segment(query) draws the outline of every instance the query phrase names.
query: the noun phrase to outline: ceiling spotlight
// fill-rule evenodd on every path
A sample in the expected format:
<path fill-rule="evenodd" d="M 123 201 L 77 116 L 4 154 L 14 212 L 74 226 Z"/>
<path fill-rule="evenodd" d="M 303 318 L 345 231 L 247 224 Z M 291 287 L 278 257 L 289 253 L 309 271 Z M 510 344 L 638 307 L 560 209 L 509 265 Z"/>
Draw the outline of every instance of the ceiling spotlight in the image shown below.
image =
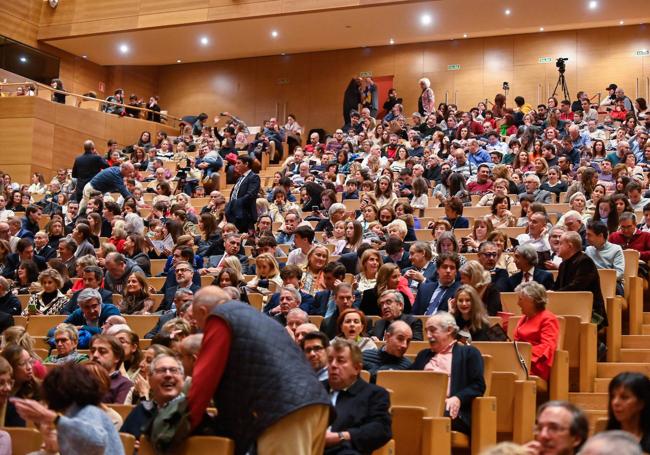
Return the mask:
<path fill-rule="evenodd" d="M 124 54 L 128 53 L 130 49 L 128 45 L 126 44 L 121 44 L 119 47 L 119 51 L 123 54 Z"/>
<path fill-rule="evenodd" d="M 464 35 L 463 33 L 463 38 L 468 38 L 468 34 L 466 32 Z"/>
<path fill-rule="evenodd" d="M 598 6 L 598 2 L 595 0 L 590 0 L 588 4 L 589 9 L 593 10 L 597 8 Z"/>
<path fill-rule="evenodd" d="M 507 9 L 504 11 L 505 15 L 509 15 L 511 14 L 511 10 L 509 9 Z"/>
<path fill-rule="evenodd" d="M 273 30 L 271 33 L 271 35 L 273 38 L 277 38 L 278 36 L 279 35 L 277 30 Z"/>
<path fill-rule="evenodd" d="M 287 53 L 283 52 L 282 51 L 281 56 L 286 56 L 286 54 Z"/>
<path fill-rule="evenodd" d="M 21 56 L 20 58 L 19 56 L 19 60 L 21 63 L 25 63 L 27 62 L 27 58 L 23 56 Z"/>
<path fill-rule="evenodd" d="M 176 63 L 181 63 L 182 62 L 179 58 L 178 60 L 177 58 Z"/>
<path fill-rule="evenodd" d="M 395 41 L 392 37 L 389 41 L 390 46 L 391 45 L 395 44 Z"/>
<path fill-rule="evenodd" d="M 432 23 L 432 19 L 431 15 L 427 14 L 423 14 L 420 19 L 422 25 L 429 25 Z"/>
<path fill-rule="evenodd" d="M 620 22 L 619 20 L 619 25 L 624 25 L 624 21 L 622 19 Z"/>
<path fill-rule="evenodd" d="M 540 27 L 539 30 L 541 32 L 545 31 L 544 30 L 544 27 Z"/>
<path fill-rule="evenodd" d="M 209 40 L 207 36 L 204 36 L 200 38 L 200 43 L 205 46 L 209 44 Z"/>
<path fill-rule="evenodd" d="M 89 57 L 86 55 L 82 55 L 83 60 L 84 59 L 87 59 Z"/>

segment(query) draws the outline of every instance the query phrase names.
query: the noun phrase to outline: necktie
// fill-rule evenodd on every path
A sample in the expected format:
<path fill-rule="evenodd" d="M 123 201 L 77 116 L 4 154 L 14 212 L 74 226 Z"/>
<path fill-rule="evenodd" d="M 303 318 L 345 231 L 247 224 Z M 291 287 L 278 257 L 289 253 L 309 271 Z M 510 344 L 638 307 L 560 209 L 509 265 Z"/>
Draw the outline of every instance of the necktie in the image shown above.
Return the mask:
<path fill-rule="evenodd" d="M 330 317 L 335 313 L 336 309 L 336 304 L 334 298 L 334 292 L 331 292 L 331 295 L 327 303 L 325 318 Z"/>
<path fill-rule="evenodd" d="M 525 272 L 524 277 L 524 282 L 526 282 L 526 283 L 530 281 L 531 281 L 531 274 L 529 272 Z"/>
<path fill-rule="evenodd" d="M 245 178 L 245 175 L 239 178 L 233 190 L 231 195 L 231 199 L 235 199 L 237 198 L 239 189 L 242 183 Z"/>
<path fill-rule="evenodd" d="M 430 303 L 425 314 L 430 315 L 434 314 L 438 309 L 445 293 L 449 286 L 439 286 L 434 292 Z"/>

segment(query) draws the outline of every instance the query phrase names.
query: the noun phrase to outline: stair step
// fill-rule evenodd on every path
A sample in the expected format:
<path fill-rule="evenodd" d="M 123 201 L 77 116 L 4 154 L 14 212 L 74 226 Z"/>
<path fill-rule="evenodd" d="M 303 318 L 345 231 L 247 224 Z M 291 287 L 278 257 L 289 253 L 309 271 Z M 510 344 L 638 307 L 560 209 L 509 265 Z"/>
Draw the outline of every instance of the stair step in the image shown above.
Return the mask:
<path fill-rule="evenodd" d="M 625 348 L 620 350 L 620 362 L 650 362 L 650 349 L 633 349 Z"/>
<path fill-rule="evenodd" d="M 624 335 L 622 337 L 622 341 L 621 348 L 640 349 L 650 349 L 650 336 L 644 335 Z"/>
<path fill-rule="evenodd" d="M 608 397 L 608 393 L 569 393 L 569 401 L 583 409 L 588 410 L 607 410 Z"/>

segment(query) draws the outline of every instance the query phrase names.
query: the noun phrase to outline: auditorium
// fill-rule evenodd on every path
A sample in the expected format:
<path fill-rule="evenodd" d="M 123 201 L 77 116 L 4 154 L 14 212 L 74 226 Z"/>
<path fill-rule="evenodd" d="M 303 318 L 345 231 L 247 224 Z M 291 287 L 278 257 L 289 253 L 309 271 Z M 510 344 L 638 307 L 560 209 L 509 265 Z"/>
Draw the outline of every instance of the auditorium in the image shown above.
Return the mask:
<path fill-rule="evenodd" d="M 139 0 L 0 0 L 0 455 L 610 455 L 650 454 L 650 6 L 647 0 Z"/>

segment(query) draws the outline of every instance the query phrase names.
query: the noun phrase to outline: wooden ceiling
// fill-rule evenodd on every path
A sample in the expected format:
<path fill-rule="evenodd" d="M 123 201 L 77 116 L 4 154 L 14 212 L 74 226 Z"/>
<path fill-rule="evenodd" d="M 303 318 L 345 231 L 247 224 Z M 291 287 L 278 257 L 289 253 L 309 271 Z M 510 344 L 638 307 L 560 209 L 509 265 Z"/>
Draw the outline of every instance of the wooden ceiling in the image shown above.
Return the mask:
<path fill-rule="evenodd" d="M 113 0 L 109 3 L 140 4 L 140 10 L 120 10 L 123 17 L 112 17 L 110 12 L 85 20 L 79 17 L 79 11 L 64 10 L 66 3 L 79 5 L 84 0 L 65 0 L 56 11 L 43 10 L 39 40 L 102 65 L 161 65 L 253 57 L 374 46 L 529 33 L 543 33 L 551 31 L 639 24 L 650 22 L 649 0 L 597 0 L 595 9 L 590 8 L 590 0 L 468 0 L 408 1 L 327 1 L 327 5 L 339 4 L 345 7 L 314 11 L 313 0 L 293 0 L 296 5 L 303 6 L 302 11 L 272 15 L 261 7 L 272 2 L 265 0 L 242 0 L 230 6 L 230 16 L 222 16 L 221 20 L 201 21 L 190 15 L 192 5 L 206 0 L 185 0 L 186 10 L 161 13 L 159 21 L 142 21 L 144 0 Z M 422 15 L 430 16 L 430 24 L 422 25 Z M 128 53 L 119 52 L 122 45 L 128 46 Z M 209 43 L 203 46 L 199 40 L 205 36 Z M 137 15 L 141 20 L 135 20 L 127 14 Z M 166 0 L 167 4 L 180 3 L 174 0 Z M 253 8 L 260 7 L 259 14 Z"/>

